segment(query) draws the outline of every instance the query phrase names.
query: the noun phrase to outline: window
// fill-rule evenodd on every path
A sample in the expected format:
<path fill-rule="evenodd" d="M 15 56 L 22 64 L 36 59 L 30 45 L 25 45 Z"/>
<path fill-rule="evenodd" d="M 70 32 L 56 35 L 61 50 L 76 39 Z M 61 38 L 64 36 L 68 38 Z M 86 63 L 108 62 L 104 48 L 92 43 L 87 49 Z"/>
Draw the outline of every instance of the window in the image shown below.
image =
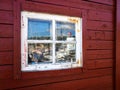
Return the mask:
<path fill-rule="evenodd" d="M 61 15 L 50 14 L 40 13 L 36 13 L 32 12 L 22 11 L 21 14 L 21 70 L 24 71 L 38 71 L 51 70 L 66 69 L 71 68 L 82 67 L 82 19 L 78 17 L 65 16 Z"/>

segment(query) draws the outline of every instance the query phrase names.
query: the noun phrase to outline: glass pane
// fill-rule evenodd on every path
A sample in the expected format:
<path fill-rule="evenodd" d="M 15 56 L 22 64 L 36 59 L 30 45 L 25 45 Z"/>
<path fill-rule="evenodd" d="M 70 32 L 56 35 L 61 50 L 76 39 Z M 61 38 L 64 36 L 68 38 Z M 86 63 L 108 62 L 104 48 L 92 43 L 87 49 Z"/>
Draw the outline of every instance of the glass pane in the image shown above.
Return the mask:
<path fill-rule="evenodd" d="M 52 39 L 51 32 L 52 28 L 51 30 L 52 25 L 51 27 L 52 23 L 51 21 L 43 20 L 29 19 L 28 20 L 28 39 L 39 40 L 47 40 Z"/>
<path fill-rule="evenodd" d="M 66 22 L 58 22 L 57 20 L 56 25 L 56 39 L 59 40 L 67 40 L 67 37 L 71 37 L 75 38 L 75 24 Z"/>
<path fill-rule="evenodd" d="M 28 44 L 28 64 L 42 63 L 51 63 L 52 61 L 52 45 L 48 43 L 35 43 L 37 44 L 33 43 L 29 43 L 31 44 Z"/>
<path fill-rule="evenodd" d="M 60 43 L 56 44 L 56 58 L 57 62 L 61 63 L 62 62 L 75 62 L 76 60 L 76 44 L 74 43 Z"/>

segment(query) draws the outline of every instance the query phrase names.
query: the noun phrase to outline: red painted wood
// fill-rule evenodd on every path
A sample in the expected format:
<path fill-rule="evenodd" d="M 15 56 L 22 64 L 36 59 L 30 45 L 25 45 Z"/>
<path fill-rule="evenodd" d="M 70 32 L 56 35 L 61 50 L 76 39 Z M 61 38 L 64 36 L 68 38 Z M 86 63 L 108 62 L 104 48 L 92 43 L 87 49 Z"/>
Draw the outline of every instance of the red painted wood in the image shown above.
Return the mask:
<path fill-rule="evenodd" d="M 108 10 L 112 11 L 113 9 L 113 7 L 112 6 L 108 6 L 106 5 L 100 4 L 89 2 L 88 2 L 81 0 L 72 0 L 66 1 L 68 0 L 64 1 L 66 0 L 58 0 L 60 1 L 56 0 L 29 0 L 27 1 L 31 1 L 39 3 L 45 3 L 50 5 L 51 4 L 57 5 L 58 6 L 62 6 L 60 5 L 65 6 L 72 7 L 76 8 L 85 9 L 100 10 L 104 11 Z"/>
<path fill-rule="evenodd" d="M 3 79 L 12 79 L 13 77 L 12 70 L 13 72 L 12 67 L 13 66 L 9 65 L 7 66 L 0 66 L 0 80 Z"/>
<path fill-rule="evenodd" d="M 73 75 L 82 73 L 82 69 L 78 68 L 74 69 L 70 69 L 62 70 L 53 70 L 47 71 L 33 72 L 22 72 L 22 78 L 25 79 L 38 78 L 45 78 L 50 77 L 48 78 L 52 77 L 53 78 L 57 76 L 58 77 L 68 75 Z"/>
<path fill-rule="evenodd" d="M 19 1 L 14 1 L 14 13 L 13 11 L 14 18 L 13 22 L 14 20 L 14 27 L 13 28 L 14 32 L 13 30 L 14 36 L 14 44 L 13 42 L 14 49 L 13 47 L 14 51 L 13 53 L 14 55 L 13 60 L 14 58 L 13 62 L 13 66 L 14 70 L 13 68 L 14 72 L 13 70 L 14 79 L 20 79 L 21 77 L 21 33 L 20 35 L 21 31 L 21 4 L 23 0 L 17 0 Z"/>
<path fill-rule="evenodd" d="M 13 52 L 0 52 L 0 65 L 11 64 L 13 64 Z"/>
<path fill-rule="evenodd" d="M 105 32 L 105 40 L 110 40 L 115 41 L 115 32 Z"/>
<path fill-rule="evenodd" d="M 81 80 L 77 80 L 65 82 L 53 83 L 52 84 L 40 85 L 28 87 L 21 88 L 19 89 L 15 89 L 18 90 L 51 90 L 49 89 L 54 90 L 52 89 L 57 90 L 82 90 L 87 89 L 93 87 L 95 88 L 96 86 L 96 88 L 101 87 L 102 87 L 102 90 L 106 90 L 103 88 L 106 87 L 112 86 L 112 77 L 110 76 L 106 76 L 97 78 L 92 78 Z M 91 82 L 93 83 L 90 83 Z"/>
<path fill-rule="evenodd" d="M 13 38 L 0 38 L 0 51 L 9 51 L 13 50 Z"/>
<path fill-rule="evenodd" d="M 52 15 L 52 13 L 55 14 L 59 14 L 73 16 L 77 16 L 81 17 L 81 10 L 80 9 L 76 9 L 67 7 L 62 6 L 64 7 L 53 5 L 55 6 L 48 4 L 37 3 L 33 2 L 35 3 L 29 2 L 27 2 L 22 5 L 22 9 L 25 10 L 37 12 L 51 13 Z M 43 8 L 40 8 L 41 7 Z"/>
<path fill-rule="evenodd" d="M 84 5 L 85 3 L 87 5 L 88 9 L 93 10 L 106 11 L 113 11 L 114 10 L 113 7 L 114 6 L 112 6 L 101 4 L 90 2 L 87 1 L 87 2 L 83 0 L 82 4 Z M 87 8 L 86 7 L 86 9 L 87 9 Z"/>
<path fill-rule="evenodd" d="M 109 68 L 113 67 L 113 60 L 111 59 L 102 59 L 100 60 L 92 60 L 87 62 L 87 68 L 90 69 L 96 69 L 105 68 Z"/>
<path fill-rule="evenodd" d="M 107 22 L 93 21 L 88 21 L 87 24 L 87 29 L 94 30 L 100 30 L 113 31 L 114 30 L 113 25 L 113 23 L 111 22 Z"/>
<path fill-rule="evenodd" d="M 112 86 L 100 87 L 94 87 L 86 88 L 83 90 L 91 90 L 89 89 L 94 90 L 113 90 L 113 86 L 111 85 Z"/>
<path fill-rule="evenodd" d="M 82 40 L 83 44 L 82 43 L 83 47 L 82 45 L 83 57 L 83 72 L 86 72 L 87 70 L 86 61 L 87 63 L 87 56 L 86 58 L 87 52 L 86 53 L 87 49 L 86 51 L 87 47 L 87 39 L 86 35 L 88 35 L 88 32 L 86 27 L 87 19 L 87 11 L 85 10 L 83 10 L 82 17 L 83 17 L 82 20 L 82 29 L 83 27 L 82 31 L 83 37 L 82 36 L 83 40 L 82 38 L 83 42 Z"/>
<path fill-rule="evenodd" d="M 116 83 L 115 87 L 116 85 L 116 90 L 120 90 L 120 84 L 119 86 L 120 82 L 120 0 L 116 0 L 116 63 L 115 64 L 116 68 L 115 77 L 116 75 L 115 80 L 115 85 Z"/>
<path fill-rule="evenodd" d="M 12 11 L 0 11 L 0 23 L 2 23 L 13 24 L 13 16 Z"/>
<path fill-rule="evenodd" d="M 112 67 L 114 55 L 113 51 L 114 49 L 114 29 L 113 25 L 112 14 L 113 6 L 99 4 L 91 2 L 75 0 L 26 0 L 26 2 L 21 1 L 23 0 L 12 0 L 2 0 L 2 4 L 0 3 L 0 21 L 2 29 L 0 29 L 0 66 L 0 79 L 0 89 L 14 89 L 14 88 L 27 90 L 28 89 L 55 89 L 68 89 L 97 90 L 111 90 L 113 86 L 112 79 L 113 71 L 112 73 L 113 68 Z M 45 72 L 38 72 L 26 73 L 22 73 L 22 78 L 20 78 L 21 76 L 20 65 L 20 32 L 20 10 L 26 10 L 38 12 L 54 13 L 75 16 L 80 16 L 87 17 L 83 22 L 83 36 L 84 34 L 83 41 L 84 45 L 83 47 L 84 67 L 86 64 L 90 65 L 94 65 L 92 66 L 88 66 L 88 70 L 81 69 L 61 70 L 56 71 L 52 72 L 53 71 Z M 14 12 L 12 11 L 13 5 L 13 1 L 14 1 Z M 9 64 L 13 64 L 14 66 L 10 65 L 6 65 Z M 14 28 L 12 25 L 10 24 L 14 24 Z M 4 6 L 1 7 L 1 5 L 6 5 Z M 20 80 L 15 80 L 16 78 Z M 8 57 L 4 56 L 8 55 Z M 88 12 L 88 14 L 85 13 Z M 84 12 L 83 14 L 81 13 Z M 88 19 L 89 21 L 86 20 Z M 13 37 L 14 34 L 14 39 Z M 14 41 L 14 46 L 13 44 Z M 15 79 L 12 78 L 14 77 Z"/>
<path fill-rule="evenodd" d="M 34 1 L 35 2 L 36 1 L 36 2 L 46 2 L 46 3 L 53 3 L 53 4 L 62 4 L 62 5 L 70 4 L 70 3 L 81 3 L 82 2 L 82 0 L 75 0 L 73 1 L 73 0 L 69 0 L 69 1 L 66 0 L 66 1 L 64 0 L 57 1 L 57 0 L 52 0 L 52 1 L 46 0 L 46 1 L 43 0 L 30 0 L 30 1 Z M 29 1 L 29 0 L 28 0 Z M 74 5 L 74 4 L 73 5 Z"/>
<path fill-rule="evenodd" d="M 13 10 L 13 0 L 0 0 L 0 10 Z"/>
<path fill-rule="evenodd" d="M 111 41 L 115 40 L 114 36 L 114 32 L 100 31 L 96 31 L 88 30 L 88 32 L 87 39 L 90 40 L 102 40 Z"/>
<path fill-rule="evenodd" d="M 87 45 L 87 49 L 92 50 L 92 49 L 101 50 L 107 50 L 110 49 L 108 50 L 112 49 L 110 50 L 114 49 L 114 42 L 112 41 L 91 41 L 89 40 Z"/>
<path fill-rule="evenodd" d="M 9 79 L 5 80 L 1 80 L 0 84 L 0 88 L 3 89 L 17 88 L 24 87 L 22 88 L 30 86 L 41 85 L 41 84 L 44 85 L 48 83 L 51 83 L 64 82 L 76 80 L 80 80 L 79 79 L 84 81 L 84 80 L 88 78 L 92 78 L 96 77 L 96 79 L 101 77 L 104 76 L 108 76 L 110 75 L 111 77 L 112 73 L 112 69 L 111 68 L 107 68 L 107 69 L 91 70 L 90 70 L 84 73 L 73 75 L 69 75 L 65 76 L 67 75 L 58 77 L 56 76 L 57 77 L 43 78 L 25 79 L 15 80 Z M 8 83 L 10 84 L 6 86 L 6 83 Z M 85 84 L 89 84 L 88 82 Z M 94 83 L 93 86 L 95 86 Z M 81 85 L 83 85 L 82 83 Z"/>
<path fill-rule="evenodd" d="M 88 18 L 89 20 L 93 20 L 106 21 L 113 21 L 113 17 L 112 19 L 113 15 L 113 12 L 112 11 L 106 12 L 95 10 L 89 10 L 88 13 Z M 101 1 L 102 1 L 103 0 L 101 0 Z"/>
<path fill-rule="evenodd" d="M 0 38 L 3 37 L 13 37 L 13 25 L 10 25 L 0 24 Z"/>
<path fill-rule="evenodd" d="M 88 60 L 92 60 L 101 59 L 113 59 L 115 57 L 114 54 L 113 50 L 88 50 L 86 55 Z"/>
<path fill-rule="evenodd" d="M 114 5 L 114 0 L 86 0 L 84 1 L 89 1 L 97 3 L 105 4 L 110 5 Z"/>

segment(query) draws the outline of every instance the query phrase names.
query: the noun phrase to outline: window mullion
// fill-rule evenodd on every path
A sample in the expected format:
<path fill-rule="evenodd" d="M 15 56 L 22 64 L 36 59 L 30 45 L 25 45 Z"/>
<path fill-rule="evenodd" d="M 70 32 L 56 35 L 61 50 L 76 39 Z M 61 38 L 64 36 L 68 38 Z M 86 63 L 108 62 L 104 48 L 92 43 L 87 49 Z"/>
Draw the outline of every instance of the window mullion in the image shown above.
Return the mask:
<path fill-rule="evenodd" d="M 55 42 L 56 44 L 55 40 L 56 42 L 55 31 L 55 20 L 53 20 L 53 26 L 52 24 L 53 32 L 53 55 L 52 53 L 53 57 L 53 65 L 56 61 L 55 58 L 56 60 L 55 53 Z"/>

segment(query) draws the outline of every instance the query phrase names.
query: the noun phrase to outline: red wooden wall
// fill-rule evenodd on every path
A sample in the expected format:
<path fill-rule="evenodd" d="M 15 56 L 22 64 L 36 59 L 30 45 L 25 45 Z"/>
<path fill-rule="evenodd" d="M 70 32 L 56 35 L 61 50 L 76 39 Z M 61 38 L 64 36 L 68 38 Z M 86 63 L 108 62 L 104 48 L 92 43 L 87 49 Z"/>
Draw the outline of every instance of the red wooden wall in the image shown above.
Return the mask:
<path fill-rule="evenodd" d="M 119 56 L 120 52 L 120 1 L 118 0 L 116 0 L 116 90 L 119 90 L 120 88 L 120 84 L 119 86 L 120 82 L 120 54 Z"/>
<path fill-rule="evenodd" d="M 0 90 L 8 89 L 25 90 L 67 90 L 65 89 L 74 90 L 113 90 L 114 88 L 114 76 L 115 50 L 115 4 L 114 0 L 0 0 Z M 62 72 L 62 76 L 57 75 L 57 74 L 52 77 L 42 78 L 43 77 L 38 77 L 40 73 L 36 74 L 32 74 L 24 77 L 28 77 L 27 79 L 23 78 L 16 79 L 15 77 L 17 74 L 16 69 L 17 65 L 14 64 L 20 59 L 16 57 L 15 58 L 16 49 L 15 47 L 17 44 L 13 42 L 20 42 L 16 35 L 17 31 L 14 31 L 17 24 L 18 28 L 19 26 L 19 21 L 15 23 L 16 19 L 20 16 L 16 9 L 17 8 L 18 8 L 16 3 L 20 3 L 17 5 L 20 5 L 20 9 L 25 10 L 29 10 L 39 11 L 40 8 L 42 8 L 41 11 L 46 12 L 50 10 L 54 12 L 67 13 L 65 9 L 70 7 L 71 11 L 71 14 L 80 15 L 79 11 L 81 11 L 85 12 L 86 19 L 85 24 L 86 24 L 85 29 L 86 29 L 84 41 L 86 44 L 84 50 L 85 53 L 83 58 L 84 58 L 86 68 L 82 71 L 74 71 L 79 73 L 74 74 L 70 73 L 69 75 L 64 74 L 65 71 Z M 39 8 L 35 10 L 33 7 Z M 29 77 L 34 76 L 34 79 Z M 74 10 L 78 11 L 77 14 Z M 19 15 L 14 15 L 17 13 Z"/>

